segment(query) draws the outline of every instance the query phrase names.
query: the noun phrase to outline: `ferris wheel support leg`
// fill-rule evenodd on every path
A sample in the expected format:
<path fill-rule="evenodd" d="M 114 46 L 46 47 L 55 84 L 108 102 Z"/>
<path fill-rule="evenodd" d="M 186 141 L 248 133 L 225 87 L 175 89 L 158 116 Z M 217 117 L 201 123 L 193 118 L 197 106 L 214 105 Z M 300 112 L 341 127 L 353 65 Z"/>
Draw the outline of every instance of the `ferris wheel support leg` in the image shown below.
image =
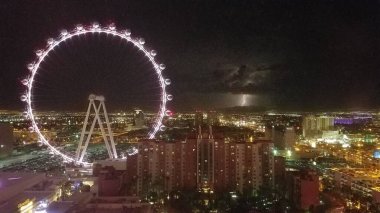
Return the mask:
<path fill-rule="evenodd" d="M 89 100 L 90 100 L 89 105 L 86 116 L 83 126 L 81 135 L 80 139 L 76 153 L 76 161 L 83 162 L 84 155 L 85 155 L 92 135 L 97 122 L 101 131 L 102 137 L 106 146 L 107 151 L 110 159 L 117 158 L 117 154 L 108 115 L 106 109 L 103 96 L 90 95 Z M 93 116 L 93 118 L 91 126 L 89 132 L 87 132 L 87 128 L 89 123 L 89 119 Z M 104 116 L 104 122 L 102 120 Z M 106 127 L 103 124 L 105 123 Z M 93 113 L 92 111 L 93 108 Z"/>
<path fill-rule="evenodd" d="M 115 146 L 114 137 L 113 139 L 113 134 L 110 123 L 108 115 L 104 102 L 102 102 L 103 110 L 106 123 L 107 126 L 108 134 L 110 141 L 111 149 L 112 147 L 113 158 L 118 158 Z"/>
<path fill-rule="evenodd" d="M 87 127 L 88 123 L 88 118 L 89 120 L 91 108 L 93 101 L 91 100 L 88 107 L 84 123 L 83 124 L 82 130 L 76 153 L 76 160 L 80 160 L 79 159 L 81 152 L 83 144 L 83 142 Z"/>
<path fill-rule="evenodd" d="M 96 122 L 96 121 L 95 117 L 92 123 L 91 127 L 88 134 L 86 138 L 85 144 L 81 150 L 80 157 L 78 160 L 80 162 L 82 162 L 87 150 L 89 142 L 91 138 L 91 136 L 93 132 Z"/>
<path fill-rule="evenodd" d="M 99 115 L 99 112 L 103 105 L 102 102 L 99 105 L 98 109 L 96 109 L 95 113 L 95 117 L 98 121 L 99 125 L 102 135 L 103 139 L 105 143 L 106 147 L 109 157 L 110 158 L 112 159 L 113 157 L 110 146 L 107 135 L 106 134 L 104 127 Z M 105 114 L 104 116 L 106 116 Z"/>

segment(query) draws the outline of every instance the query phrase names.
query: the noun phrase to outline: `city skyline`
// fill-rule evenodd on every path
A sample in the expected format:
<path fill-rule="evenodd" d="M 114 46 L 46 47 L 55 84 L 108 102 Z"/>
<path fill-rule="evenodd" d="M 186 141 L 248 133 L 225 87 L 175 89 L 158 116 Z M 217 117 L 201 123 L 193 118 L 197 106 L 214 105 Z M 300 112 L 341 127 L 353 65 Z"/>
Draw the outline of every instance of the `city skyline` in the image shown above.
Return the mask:
<path fill-rule="evenodd" d="M 158 132 L 155 139 L 148 139 L 146 126 L 152 117 L 148 115 L 142 117 L 135 114 L 113 113 L 109 115 L 118 159 L 109 158 L 101 136 L 102 127 L 96 128 L 84 158 L 87 166 L 74 165 L 62 153 L 69 156 L 74 153 L 77 146 L 81 129 L 86 121 L 84 113 L 66 113 L 52 112 L 39 115 L 39 125 L 50 145 L 61 151 L 55 155 L 53 149 L 40 144 L 36 133 L 30 130 L 27 119 L 19 112 L 2 112 L 0 116 L 0 159 L 0 178 L 5 184 L 5 189 L 13 193 L 6 193 L 0 198 L 9 201 L 3 206 L 8 213 L 16 209 L 26 212 L 26 208 L 51 211 L 55 209 L 66 209 L 65 212 L 82 209 L 105 211 L 107 204 L 111 203 L 121 212 L 126 203 L 131 202 L 135 204 L 134 208 L 172 209 L 176 212 L 195 210 L 209 210 L 225 212 L 248 212 L 253 209 L 262 212 L 322 212 L 333 210 L 340 212 L 379 212 L 380 196 L 379 181 L 380 145 L 380 112 L 292 113 L 226 113 L 211 111 L 200 111 L 188 113 L 176 113 L 165 122 L 166 128 Z M 88 198 L 80 204 L 74 205 L 69 200 L 80 201 L 82 196 Z M 130 196 L 131 201 L 117 200 L 121 196 Z M 35 194 L 42 193 L 47 195 L 34 198 Z M 23 183 L 29 183 L 34 186 L 30 188 Z M 95 201 L 99 202 L 97 206 L 90 205 Z"/>

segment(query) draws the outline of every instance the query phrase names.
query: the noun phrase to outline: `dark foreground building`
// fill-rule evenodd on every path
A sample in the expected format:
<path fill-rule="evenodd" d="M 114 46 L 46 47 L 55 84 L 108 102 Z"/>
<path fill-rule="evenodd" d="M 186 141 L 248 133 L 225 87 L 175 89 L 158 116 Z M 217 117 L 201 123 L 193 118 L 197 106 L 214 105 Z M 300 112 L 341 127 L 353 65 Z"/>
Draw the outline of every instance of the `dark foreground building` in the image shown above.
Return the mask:
<path fill-rule="evenodd" d="M 13 150 L 13 146 L 14 141 L 13 130 L 11 126 L 11 125 L 4 123 L 0 123 L 0 158 L 2 158 L 7 157 L 11 155 Z"/>

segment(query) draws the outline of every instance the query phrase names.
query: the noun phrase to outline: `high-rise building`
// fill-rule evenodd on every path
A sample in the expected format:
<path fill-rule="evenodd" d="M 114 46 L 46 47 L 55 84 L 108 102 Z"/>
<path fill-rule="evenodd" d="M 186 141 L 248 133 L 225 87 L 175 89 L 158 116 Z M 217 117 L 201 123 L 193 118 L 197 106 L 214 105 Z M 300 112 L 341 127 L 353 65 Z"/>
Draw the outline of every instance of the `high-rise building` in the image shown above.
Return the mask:
<path fill-rule="evenodd" d="M 286 127 L 284 134 L 284 142 L 285 148 L 289 150 L 292 149 L 293 149 L 294 146 L 297 138 L 294 128 L 295 127 Z"/>
<path fill-rule="evenodd" d="M 284 180 L 285 180 L 285 157 L 281 156 L 274 156 L 274 188 L 280 191 L 284 191 L 285 189 L 286 184 Z"/>
<path fill-rule="evenodd" d="M 202 129 L 203 128 L 199 127 L 197 138 L 197 173 L 198 171 L 197 180 L 197 184 L 199 189 L 208 190 L 213 189 L 214 177 L 214 146 L 215 144 L 212 132 L 212 126 L 209 126 L 209 131 L 202 134 Z"/>
<path fill-rule="evenodd" d="M 220 191 L 218 192 L 233 191 L 258 190 L 262 185 L 273 186 L 274 182 L 274 170 L 273 143 L 268 140 L 258 140 L 251 142 L 232 142 L 220 136 L 215 137 L 210 126 L 209 128 L 204 130 L 200 129 L 196 135 L 190 137 L 183 141 L 179 141 L 172 143 L 166 143 L 162 141 L 152 140 L 139 141 L 139 152 L 136 157 L 132 156 L 128 158 L 127 167 L 127 175 L 132 177 L 126 177 L 128 184 L 137 184 L 136 192 L 140 195 L 143 195 L 150 190 L 163 190 L 167 191 L 187 189 L 188 190 L 193 190 L 197 189 L 205 192 Z M 133 165 L 132 161 L 136 163 L 137 167 Z"/>
<path fill-rule="evenodd" d="M 319 116 L 321 117 L 317 117 L 317 129 L 320 130 L 330 130 L 334 125 L 334 117 L 326 116 Z"/>
<path fill-rule="evenodd" d="M 258 190 L 262 185 L 273 186 L 274 180 L 273 176 L 274 174 L 273 145 L 270 140 L 257 140 L 253 142 L 247 142 L 227 143 L 223 141 L 219 142 L 215 140 L 215 160 L 215 164 L 214 168 L 215 174 L 215 182 L 214 187 L 215 191 L 237 191 L 242 192 L 245 190 Z"/>
<path fill-rule="evenodd" d="M 271 140 L 273 142 L 274 146 L 277 150 L 284 150 L 285 148 L 285 140 L 284 136 L 285 132 L 285 127 L 281 125 L 282 126 L 267 126 L 265 129 L 265 137 L 267 140 Z"/>
<path fill-rule="evenodd" d="M 138 160 L 138 154 L 136 154 L 134 155 L 128 156 L 126 161 L 126 173 L 127 175 L 125 177 L 125 191 L 127 195 L 129 195 L 136 196 L 138 193 L 138 167 L 139 169 Z"/>
<path fill-rule="evenodd" d="M 13 148 L 14 138 L 13 133 L 13 129 L 10 124 L 2 123 L 0 123 L 0 158 L 2 158 L 10 156 L 12 154 Z"/>
<path fill-rule="evenodd" d="M 310 116 L 305 116 L 303 119 L 303 125 L 302 123 L 303 129 L 303 136 L 306 137 L 315 137 L 319 135 L 322 131 L 327 130 L 332 130 L 334 126 L 334 117 L 326 116 L 319 116 L 319 117 L 312 115 L 308 115 Z"/>
<path fill-rule="evenodd" d="M 145 123 L 145 118 L 144 114 L 142 110 L 137 110 L 139 109 L 135 110 L 134 117 L 134 125 L 136 128 L 140 128 L 144 127 Z"/>
<path fill-rule="evenodd" d="M 135 156 L 128 157 L 127 162 L 127 175 L 133 177 L 127 177 L 128 184 L 137 184 L 136 192 L 140 195 L 143 194 L 152 189 L 159 191 L 163 190 L 168 191 L 184 189 L 196 189 L 197 185 L 197 163 L 197 147 L 196 140 L 189 140 L 172 143 L 166 143 L 162 141 L 152 140 L 144 140 L 139 142 L 138 147 L 139 153 Z M 133 163 L 137 164 L 137 168 Z"/>

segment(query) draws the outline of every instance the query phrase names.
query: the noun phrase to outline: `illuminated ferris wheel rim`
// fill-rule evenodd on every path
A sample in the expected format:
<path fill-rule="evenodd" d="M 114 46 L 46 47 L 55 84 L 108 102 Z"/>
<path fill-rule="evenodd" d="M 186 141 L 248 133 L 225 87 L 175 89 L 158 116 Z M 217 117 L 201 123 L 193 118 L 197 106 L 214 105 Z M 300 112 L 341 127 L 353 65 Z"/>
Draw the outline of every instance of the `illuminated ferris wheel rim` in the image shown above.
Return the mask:
<path fill-rule="evenodd" d="M 61 43 L 75 36 L 97 33 L 102 34 L 108 34 L 119 37 L 121 39 L 131 43 L 138 48 L 151 63 L 157 75 L 161 91 L 161 99 L 159 112 L 152 130 L 148 135 L 150 139 L 153 139 L 156 133 L 160 130 L 164 130 L 165 126 L 161 123 L 165 116 L 170 114 L 170 111 L 166 109 L 166 103 L 174 97 L 166 92 L 166 86 L 171 83 L 170 79 L 165 79 L 162 74 L 162 72 L 165 68 L 165 64 L 160 64 L 156 62 L 155 57 L 158 53 L 154 50 L 148 50 L 144 47 L 145 41 L 143 38 L 131 38 L 131 31 L 127 29 L 118 31 L 115 25 L 111 24 L 105 27 L 102 27 L 96 22 L 91 25 L 86 27 L 80 24 L 75 27 L 72 31 L 62 30 L 58 39 L 49 38 L 47 41 L 47 47 L 36 51 L 37 60 L 27 65 L 27 67 L 30 72 L 28 78 L 22 80 L 22 84 L 27 87 L 26 93 L 21 96 L 21 100 L 27 103 L 27 111 L 23 114 L 31 121 L 32 125 L 28 130 L 36 132 L 39 137 L 41 142 L 47 146 L 53 153 L 61 156 L 66 161 L 78 163 L 85 165 L 91 165 L 91 163 L 77 161 L 73 158 L 63 153 L 50 144 L 38 127 L 32 107 L 32 94 L 34 78 L 40 66 L 40 65 L 53 49 L 57 47 Z"/>

